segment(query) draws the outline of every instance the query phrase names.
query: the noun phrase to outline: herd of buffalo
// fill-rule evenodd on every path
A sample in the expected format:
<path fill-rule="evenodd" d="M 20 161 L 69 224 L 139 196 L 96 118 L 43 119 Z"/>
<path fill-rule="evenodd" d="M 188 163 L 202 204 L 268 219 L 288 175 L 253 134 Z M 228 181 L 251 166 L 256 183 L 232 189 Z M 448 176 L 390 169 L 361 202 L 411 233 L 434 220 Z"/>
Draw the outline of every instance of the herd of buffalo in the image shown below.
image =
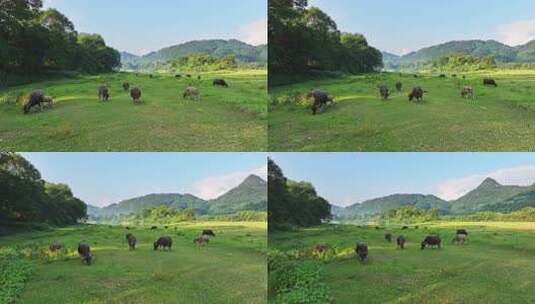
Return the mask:
<path fill-rule="evenodd" d="M 30 93 L 24 106 L 23 110 L 25 114 L 29 113 L 32 108 L 38 106 L 42 111 L 43 105 L 47 108 L 51 108 L 54 102 L 52 98 L 48 96 L 46 96 L 43 90 L 36 90 Z M 125 92 L 129 92 L 132 99 L 135 104 L 141 103 L 142 90 L 137 87 L 131 87 L 130 83 L 126 82 L 123 82 L 122 87 Z M 200 93 L 199 89 L 190 85 L 183 91 L 183 99 L 200 100 Z M 109 86 L 105 85 L 101 85 L 98 89 L 98 97 L 99 101 L 109 101 L 111 95 Z M 223 79 L 214 79 L 212 83 L 213 85 L 227 88 L 229 87 L 228 83 Z M 181 76 L 177 75 L 174 78 L 180 78 Z M 153 75 L 149 75 L 150 78 L 153 78 Z M 137 73 L 136 76 L 140 76 Z M 198 78 L 200 81 L 200 76 Z"/>
<path fill-rule="evenodd" d="M 334 98 L 324 91 L 312 88 L 306 96 L 307 99 L 312 99 L 312 105 L 311 107 L 313 116 L 321 110 L 330 103 L 334 103 Z M 414 101 L 419 102 L 423 100 L 425 91 L 419 86 L 412 88 L 408 95 L 409 101 Z M 464 98 L 474 99 L 474 87 L 466 85 L 461 90 L 461 96 Z M 382 100 L 387 100 L 391 94 L 387 85 L 383 84 L 379 86 L 379 94 Z M 482 85 L 498 87 L 495 80 L 490 78 L 485 78 Z M 401 93 L 403 86 L 402 81 L 397 81 L 395 85 L 396 91 Z M 440 78 L 444 78 L 447 76 L 441 73 Z M 456 78 L 455 73 L 451 77 Z M 418 78 L 418 75 L 413 75 L 417 78 Z"/>
<path fill-rule="evenodd" d="M 77 251 L 80 256 L 85 264 L 91 265 L 93 257 L 90 246 L 87 242 L 83 241 L 84 242 L 79 243 Z M 157 239 L 153 244 L 154 250 L 163 249 L 171 250 L 173 242 L 171 237 L 167 236 L 162 236 Z M 215 237 L 215 233 L 210 229 L 203 230 L 201 235 L 193 240 L 194 243 L 200 246 L 206 245 L 209 241 L 211 237 Z M 131 233 L 126 233 L 126 240 L 131 251 L 136 249 L 137 240 L 135 236 Z M 53 242 L 49 247 L 50 252 L 56 252 L 64 248 L 64 245 L 58 242 Z M 156 226 L 152 226 L 151 230 L 154 230 Z M 129 226 L 125 228 L 129 230 Z"/>
<path fill-rule="evenodd" d="M 442 241 L 439 235 L 430 234 L 426 236 L 420 244 L 423 251 L 426 247 L 435 248 L 435 247 L 440 249 Z M 368 245 L 365 243 L 360 241 L 356 243 L 354 250 L 358 258 L 362 263 L 368 259 Z M 468 232 L 464 229 L 457 229 L 457 230 L 453 239 L 452 242 L 463 246 L 468 237 Z M 406 238 L 402 235 L 398 235 L 396 239 L 397 248 L 402 250 L 405 249 Z M 330 247 L 326 244 L 319 244 L 314 247 L 314 251 L 319 254 L 327 252 Z M 390 243 L 393 240 L 393 236 L 391 232 L 386 232 L 384 236 L 385 240 Z M 402 229 L 409 229 L 405 225 Z"/>

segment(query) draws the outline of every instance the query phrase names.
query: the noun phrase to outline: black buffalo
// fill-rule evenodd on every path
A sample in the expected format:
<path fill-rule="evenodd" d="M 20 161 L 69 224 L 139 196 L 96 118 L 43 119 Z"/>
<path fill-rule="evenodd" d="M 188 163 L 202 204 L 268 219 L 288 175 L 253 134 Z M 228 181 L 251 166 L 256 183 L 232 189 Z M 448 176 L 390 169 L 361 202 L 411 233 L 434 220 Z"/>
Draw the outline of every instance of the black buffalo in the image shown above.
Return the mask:
<path fill-rule="evenodd" d="M 164 248 L 162 249 L 168 248 L 166 249 L 170 250 L 172 246 L 172 239 L 169 237 L 161 237 L 156 241 L 154 243 L 154 250 L 158 250 L 160 248 Z"/>
<path fill-rule="evenodd" d="M 214 79 L 213 82 L 213 86 L 220 86 L 228 88 L 229 87 L 225 80 L 223 79 Z"/>
<path fill-rule="evenodd" d="M 399 235 L 396 240 L 398 248 L 403 249 L 404 249 L 405 241 L 406 241 L 404 237 L 405 236 Z"/>
<path fill-rule="evenodd" d="M 100 101 L 108 101 L 110 96 L 108 87 L 106 86 L 100 86 L 98 92 L 98 96 Z"/>
<path fill-rule="evenodd" d="M 486 78 L 482 80 L 484 85 L 497 87 L 497 84 L 495 80 L 494 79 Z"/>
<path fill-rule="evenodd" d="M 132 98 L 134 103 L 136 103 L 140 102 L 140 97 L 141 99 L 142 94 L 140 89 L 136 87 L 135 87 L 130 90 L 130 95 Z"/>
<path fill-rule="evenodd" d="M 325 92 L 318 90 L 312 90 L 307 94 L 307 98 L 312 98 L 314 99 L 312 107 L 312 112 L 314 116 L 318 111 L 319 110 L 329 102 L 334 102 L 334 100 Z"/>
<path fill-rule="evenodd" d="M 92 260 L 92 256 L 90 252 L 90 247 L 87 243 L 83 242 L 81 243 L 79 243 L 78 250 L 79 255 L 81 256 L 83 260 L 87 265 L 91 265 Z"/>
<path fill-rule="evenodd" d="M 387 100 L 390 94 L 388 87 L 385 85 L 381 85 L 379 89 L 380 95 L 383 100 Z"/>
<path fill-rule="evenodd" d="M 444 74 L 440 74 L 439 77 L 442 78 L 446 78 L 446 75 Z"/>
<path fill-rule="evenodd" d="M 157 226 L 153 226 L 152 225 L 151 230 L 153 230 L 157 229 Z"/>
<path fill-rule="evenodd" d="M 135 245 L 136 247 L 137 240 L 133 234 L 129 233 L 126 235 L 126 239 L 128 243 L 130 251 L 131 250 L 135 250 Z"/>
<path fill-rule="evenodd" d="M 456 232 L 456 234 L 463 234 L 467 236 L 468 234 L 468 232 L 464 229 L 457 229 Z"/>
<path fill-rule="evenodd" d="M 416 101 L 419 101 L 423 99 L 424 92 L 422 88 L 420 87 L 415 87 L 413 89 L 409 95 L 409 101 L 411 101 L 414 99 L 416 99 Z"/>
<path fill-rule="evenodd" d="M 387 240 L 389 242 L 393 241 L 392 240 L 392 234 L 390 233 L 386 233 L 385 236 L 385 240 Z"/>
<path fill-rule="evenodd" d="M 408 226 L 404 226 L 403 225 L 402 230 L 405 230 L 409 228 Z"/>
<path fill-rule="evenodd" d="M 128 82 L 124 82 L 122 86 L 124 91 L 126 92 L 127 91 L 130 89 L 130 84 Z"/>
<path fill-rule="evenodd" d="M 32 107 L 37 106 L 41 107 L 41 103 L 45 103 L 45 96 L 43 91 L 41 90 L 36 90 L 29 94 L 28 100 L 24 106 L 24 112 L 25 114 L 29 113 Z"/>
<path fill-rule="evenodd" d="M 183 76 L 181 74 L 177 74 L 176 73 L 175 78 L 180 78 Z"/>
<path fill-rule="evenodd" d="M 207 235 L 215 237 L 215 232 L 214 234 L 213 230 L 209 229 L 206 229 L 202 231 L 202 235 Z"/>
<path fill-rule="evenodd" d="M 421 244 L 421 248 L 422 250 L 427 246 L 433 247 L 437 246 L 440 250 L 441 246 L 441 240 L 439 236 L 433 235 L 428 235 L 430 236 L 426 236 L 424 240 L 423 240 Z"/>
<path fill-rule="evenodd" d="M 368 258 L 368 246 L 364 243 L 358 242 L 356 245 L 355 252 L 360 260 L 363 262 L 364 261 Z"/>
<path fill-rule="evenodd" d="M 395 86 L 397 91 L 400 92 L 401 92 L 402 88 L 402 83 L 398 81 Z"/>
<path fill-rule="evenodd" d="M 64 247 L 63 244 L 56 242 L 52 243 L 49 247 L 49 249 L 52 253 L 53 252 L 60 250 Z"/>

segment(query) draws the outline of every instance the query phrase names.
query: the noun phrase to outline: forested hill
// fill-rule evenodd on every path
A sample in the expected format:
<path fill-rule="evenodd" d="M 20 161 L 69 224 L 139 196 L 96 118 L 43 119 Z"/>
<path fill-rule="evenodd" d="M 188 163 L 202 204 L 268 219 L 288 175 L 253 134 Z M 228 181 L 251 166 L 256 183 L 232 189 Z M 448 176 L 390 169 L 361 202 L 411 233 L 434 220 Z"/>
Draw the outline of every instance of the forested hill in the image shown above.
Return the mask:
<path fill-rule="evenodd" d="M 383 60 L 385 68 L 390 69 L 394 69 L 402 67 L 408 67 L 429 62 L 435 61 L 443 57 L 455 54 L 462 54 L 472 56 L 477 58 L 488 57 L 493 57 L 498 63 L 523 63 L 535 61 L 535 41 L 531 41 L 523 45 L 513 47 L 494 40 L 466 40 L 464 41 L 452 41 L 420 49 L 420 50 L 401 56 L 394 55 L 387 52 L 383 52 Z"/>
<path fill-rule="evenodd" d="M 526 186 L 506 185 L 502 185 L 492 178 L 487 178 L 480 185 L 456 200 L 446 201 L 432 195 L 412 194 L 396 194 L 379 198 L 368 200 L 362 203 L 357 203 L 345 208 L 333 206 L 332 211 L 335 218 L 343 220 L 346 219 L 359 219 L 382 214 L 392 210 L 404 207 L 415 207 L 416 209 L 428 211 L 436 209 L 439 214 L 462 215 L 483 211 L 511 212 L 527 207 L 535 207 L 535 185 Z"/>
<path fill-rule="evenodd" d="M 214 40 L 202 40 L 192 41 L 162 49 L 142 56 L 138 56 L 125 52 L 121 53 L 121 62 L 124 69 L 149 69 L 157 64 L 173 60 L 193 54 L 203 54 L 218 58 L 230 56 L 235 56 L 237 63 L 252 63 L 265 65 L 267 62 L 267 45 L 255 46 L 234 39 L 230 40 L 212 39 Z"/>
<path fill-rule="evenodd" d="M 198 215 L 213 215 L 230 214 L 242 211 L 266 211 L 267 207 L 267 184 L 264 180 L 257 176 L 251 175 L 240 184 L 217 198 L 210 200 L 205 200 L 190 194 L 169 193 L 167 194 L 151 194 L 126 200 L 101 208 L 92 206 L 88 206 L 88 214 L 91 220 L 96 220 L 110 218 L 138 213 L 144 209 L 148 209 L 163 206 L 179 210 L 187 209 L 191 209 Z"/>

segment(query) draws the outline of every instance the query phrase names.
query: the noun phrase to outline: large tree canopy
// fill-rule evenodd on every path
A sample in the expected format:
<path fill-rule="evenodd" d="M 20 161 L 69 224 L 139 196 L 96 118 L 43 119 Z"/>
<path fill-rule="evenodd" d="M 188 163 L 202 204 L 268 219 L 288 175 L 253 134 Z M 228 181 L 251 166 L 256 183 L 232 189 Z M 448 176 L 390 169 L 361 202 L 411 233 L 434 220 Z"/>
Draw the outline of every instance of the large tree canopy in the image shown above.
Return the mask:
<path fill-rule="evenodd" d="M 306 74 L 313 70 L 319 70 L 342 71 L 352 73 L 358 73 L 371 72 L 382 66 L 382 55 L 380 51 L 368 45 L 365 37 L 359 34 L 342 33 L 338 30 L 336 22 L 329 16 L 318 8 L 314 7 L 309 8 L 307 0 L 269 0 L 269 22 L 268 26 L 269 48 L 269 63 L 270 77 L 276 77 Z"/>
<path fill-rule="evenodd" d="M 279 166 L 273 160 L 268 159 L 268 195 L 269 199 L 268 212 L 269 228 L 273 230 L 289 225 L 303 227 L 321 224 L 322 220 L 331 218 L 331 208 L 329 202 L 317 195 L 316 191 L 313 185 L 307 182 L 296 182 L 287 180 Z"/>

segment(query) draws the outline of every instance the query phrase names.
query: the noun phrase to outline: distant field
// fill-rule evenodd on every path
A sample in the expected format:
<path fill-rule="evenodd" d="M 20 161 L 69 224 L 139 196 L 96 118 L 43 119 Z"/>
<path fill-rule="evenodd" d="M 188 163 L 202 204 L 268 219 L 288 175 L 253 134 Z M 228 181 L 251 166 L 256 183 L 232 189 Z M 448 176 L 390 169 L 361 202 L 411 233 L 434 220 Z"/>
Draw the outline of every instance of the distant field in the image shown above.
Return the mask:
<path fill-rule="evenodd" d="M 254 70 L 234 72 L 205 73 L 199 82 L 195 73 L 192 78 L 175 79 L 173 75 L 154 75 L 154 79 L 142 74 L 138 78 L 132 73 L 122 73 L 43 82 L 11 88 L 0 92 L 0 150 L 19 151 L 240 151 L 266 151 L 267 88 L 266 71 Z M 27 94 L 35 89 L 42 89 L 57 102 L 53 109 L 26 115 L 22 115 L 22 104 L 1 103 L 8 96 L 14 96 L 18 93 Z M 121 84 L 125 81 L 142 89 L 143 105 L 134 105 L 128 93 L 123 91 Z M 200 89 L 202 97 L 200 102 L 182 99 L 182 92 L 190 84 Z M 107 103 L 99 102 L 97 96 L 98 86 L 108 84 L 111 90 L 111 100 Z M 230 88 L 212 87 L 213 78 L 224 78 L 229 84 Z"/>
<path fill-rule="evenodd" d="M 147 228 L 133 228 L 127 231 L 124 227 L 92 226 L 83 226 L 59 229 L 49 232 L 27 233 L 0 238 L 0 250 L 5 246 L 23 248 L 30 245 L 45 249 L 53 241 L 63 242 L 72 252 L 64 258 L 45 262 L 37 260 L 34 273 L 24 288 L 18 303 L 235 303 L 265 303 L 267 294 L 267 274 L 265 256 L 267 239 L 266 232 L 266 223 L 199 222 L 184 224 L 172 225 L 167 229 L 151 230 Z M 90 266 L 83 265 L 75 251 L 80 240 L 87 240 L 91 246 L 94 256 L 94 263 Z M 212 228 L 216 235 L 206 247 L 199 248 L 191 241 L 206 228 Z M 154 251 L 151 244 L 160 236 L 171 236 L 174 243 L 171 251 Z M 138 249 L 129 252 L 125 237 L 126 232 L 132 232 L 138 239 Z"/>
<path fill-rule="evenodd" d="M 395 237 L 402 233 L 407 239 L 406 250 L 397 250 L 395 240 L 389 244 L 384 238 L 385 229 L 368 228 L 348 225 L 329 225 L 292 232 L 278 232 L 269 234 L 269 247 L 293 254 L 297 251 L 306 251 L 321 243 L 327 243 L 335 248 L 336 252 L 332 258 L 324 262 L 317 261 L 322 271 L 321 281 L 325 283 L 334 299 L 334 303 L 506 303 L 531 303 L 535 302 L 535 237 L 535 226 L 531 223 L 506 223 L 488 222 L 468 223 L 457 222 L 453 223 L 439 223 L 402 230 L 398 227 L 390 229 Z M 443 241 L 443 248 L 421 250 L 419 244 L 425 235 L 438 232 Z M 368 243 L 370 259 L 362 265 L 356 258 L 353 249 L 357 240 Z M 469 233 L 469 242 L 463 246 L 458 246 L 451 243 L 456 228 L 466 228 Z M 311 258 L 301 258 L 304 264 Z"/>
<path fill-rule="evenodd" d="M 330 80 L 312 81 L 286 86 L 273 88 L 269 94 L 283 103 L 270 106 L 269 123 L 269 151 L 480 151 L 531 151 L 535 150 L 535 79 L 535 71 L 499 71 L 493 72 L 465 74 L 466 81 L 459 72 L 457 78 L 448 77 L 443 79 L 436 75 L 420 75 L 419 79 L 410 74 L 387 73 L 344 77 Z M 305 94 L 312 88 L 325 90 L 337 99 L 337 105 L 329 108 L 322 114 L 313 116 L 306 106 L 293 103 L 297 94 Z M 420 86 L 427 91 L 424 104 L 409 103 L 407 96 L 413 86 Z M 460 92 L 463 85 L 470 85 L 474 87 L 476 98 L 472 100 L 461 99 Z M 377 87 L 385 83 L 393 94 L 388 101 L 381 101 Z M 497 82 L 499 87 L 484 87 L 481 80 L 486 77 L 493 77 Z M 403 83 L 402 93 L 394 91 L 397 80 Z"/>

